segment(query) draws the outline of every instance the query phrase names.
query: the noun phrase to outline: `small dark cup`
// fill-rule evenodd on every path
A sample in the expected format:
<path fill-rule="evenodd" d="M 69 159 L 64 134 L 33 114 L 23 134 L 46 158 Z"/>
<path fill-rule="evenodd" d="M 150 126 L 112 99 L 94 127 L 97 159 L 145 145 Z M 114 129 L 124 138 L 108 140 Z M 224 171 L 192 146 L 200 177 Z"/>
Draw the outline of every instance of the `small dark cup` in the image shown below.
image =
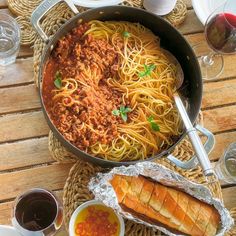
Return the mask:
<path fill-rule="evenodd" d="M 44 189 L 36 188 L 28 191 L 23 194 L 16 199 L 14 204 L 13 213 L 12 224 L 22 235 L 27 236 L 49 236 L 53 235 L 58 231 L 62 224 L 63 218 L 63 211 L 61 205 L 58 200 L 53 193 Z"/>

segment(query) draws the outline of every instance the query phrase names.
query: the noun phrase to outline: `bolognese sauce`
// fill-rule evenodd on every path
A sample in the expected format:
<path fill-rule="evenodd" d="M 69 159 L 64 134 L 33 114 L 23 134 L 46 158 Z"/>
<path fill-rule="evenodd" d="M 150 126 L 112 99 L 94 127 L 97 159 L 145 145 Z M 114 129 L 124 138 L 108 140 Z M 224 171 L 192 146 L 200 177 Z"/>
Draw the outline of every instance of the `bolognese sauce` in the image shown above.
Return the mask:
<path fill-rule="evenodd" d="M 102 39 L 94 39 L 90 34 L 84 35 L 89 28 L 88 24 L 82 24 L 60 39 L 49 60 L 46 66 L 43 77 L 43 100 L 47 111 L 54 124 L 64 137 L 80 149 L 88 151 L 88 147 L 98 142 L 105 144 L 109 143 L 118 135 L 117 124 L 122 123 L 122 118 L 112 115 L 112 110 L 118 108 L 122 103 L 122 93 L 115 89 L 107 83 L 107 79 L 116 76 L 119 61 L 118 54 L 108 42 Z M 55 85 L 56 76 L 60 78 L 59 86 Z"/>

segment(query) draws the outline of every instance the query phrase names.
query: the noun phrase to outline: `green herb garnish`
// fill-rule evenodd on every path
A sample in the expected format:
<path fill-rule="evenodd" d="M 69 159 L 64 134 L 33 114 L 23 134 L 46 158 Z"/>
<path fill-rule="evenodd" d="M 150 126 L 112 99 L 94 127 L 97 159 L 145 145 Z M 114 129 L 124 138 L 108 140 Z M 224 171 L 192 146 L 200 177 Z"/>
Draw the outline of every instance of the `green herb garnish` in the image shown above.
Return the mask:
<path fill-rule="evenodd" d="M 114 110 L 113 109 L 112 114 L 116 116 L 121 116 L 121 118 L 124 119 L 122 120 L 126 122 L 128 117 L 127 114 L 127 113 L 132 111 L 132 109 L 128 107 L 126 107 L 122 105 L 121 105 L 119 110 Z"/>
<path fill-rule="evenodd" d="M 130 37 L 130 33 L 126 31 L 123 32 L 123 37 L 127 38 Z"/>
<path fill-rule="evenodd" d="M 144 64 L 144 71 L 140 72 L 138 75 L 140 78 L 143 77 L 150 75 L 152 71 L 157 67 L 153 64 L 149 66 Z"/>
<path fill-rule="evenodd" d="M 147 117 L 149 118 L 147 119 L 150 124 L 151 127 L 153 131 L 158 132 L 156 131 L 160 131 L 160 127 L 159 126 L 154 120 L 153 116 L 149 116 L 151 117 Z"/>
<path fill-rule="evenodd" d="M 54 85 L 57 87 L 55 88 L 61 89 L 62 85 L 62 76 L 60 72 L 58 71 L 57 71 L 54 77 L 55 78 L 54 83 Z"/>

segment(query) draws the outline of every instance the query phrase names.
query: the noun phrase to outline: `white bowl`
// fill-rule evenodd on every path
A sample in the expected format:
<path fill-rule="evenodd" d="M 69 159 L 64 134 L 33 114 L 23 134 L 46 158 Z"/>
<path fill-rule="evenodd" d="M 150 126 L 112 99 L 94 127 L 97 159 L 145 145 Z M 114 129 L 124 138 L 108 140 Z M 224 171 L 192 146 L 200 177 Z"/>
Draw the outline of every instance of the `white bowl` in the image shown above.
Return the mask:
<path fill-rule="evenodd" d="M 23 235 L 19 233 L 14 227 L 5 225 L 0 225 L 0 236 L 21 236 Z"/>
<path fill-rule="evenodd" d="M 144 0 L 143 3 L 144 8 L 150 12 L 154 13 L 154 14 L 162 16 L 163 15 L 165 15 L 171 12 L 174 8 L 176 4 L 177 0 Z"/>
<path fill-rule="evenodd" d="M 70 219 L 69 226 L 69 235 L 72 236 L 76 236 L 76 234 L 74 232 L 74 227 L 76 219 L 79 213 L 84 209 L 89 206 L 96 205 L 105 205 L 101 202 L 96 200 L 93 200 L 86 202 L 80 205 L 73 213 Z M 124 222 L 123 218 L 114 211 L 114 213 L 117 217 L 119 221 L 120 225 L 120 232 L 119 236 L 124 236 L 125 230 Z"/>

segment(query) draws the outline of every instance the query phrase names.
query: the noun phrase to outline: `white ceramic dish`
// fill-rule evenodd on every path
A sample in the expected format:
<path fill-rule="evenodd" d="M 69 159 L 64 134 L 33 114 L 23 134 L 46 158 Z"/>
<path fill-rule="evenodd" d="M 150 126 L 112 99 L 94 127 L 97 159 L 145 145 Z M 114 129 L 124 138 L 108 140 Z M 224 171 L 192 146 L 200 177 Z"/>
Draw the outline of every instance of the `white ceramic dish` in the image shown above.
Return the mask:
<path fill-rule="evenodd" d="M 150 12 L 154 13 L 154 14 L 162 16 L 167 14 L 173 10 L 176 4 L 177 0 L 167 0 L 169 1 L 163 0 L 144 0 L 143 3 L 144 8 Z"/>
<path fill-rule="evenodd" d="M 197 16 L 203 25 L 205 25 L 205 23 L 209 15 L 218 7 L 226 1 L 224 0 L 192 0 L 192 4 L 195 12 Z"/>
<path fill-rule="evenodd" d="M 96 200 L 92 200 L 87 202 L 86 202 L 80 205 L 74 212 L 71 217 L 69 224 L 69 235 L 72 236 L 76 236 L 74 232 L 74 226 L 76 218 L 81 211 L 85 208 L 89 206 L 96 205 L 105 205 L 101 202 Z M 119 236 L 124 236 L 125 229 L 124 222 L 123 218 L 114 211 L 114 212 L 118 218 L 118 219 L 120 223 L 120 232 Z"/>
<path fill-rule="evenodd" d="M 5 225 L 0 225 L 0 236 L 22 236 L 14 227 Z"/>
<path fill-rule="evenodd" d="M 79 6 L 91 8 L 102 7 L 102 6 L 117 5 L 124 1 L 122 0 L 73 0 L 74 4 Z"/>

